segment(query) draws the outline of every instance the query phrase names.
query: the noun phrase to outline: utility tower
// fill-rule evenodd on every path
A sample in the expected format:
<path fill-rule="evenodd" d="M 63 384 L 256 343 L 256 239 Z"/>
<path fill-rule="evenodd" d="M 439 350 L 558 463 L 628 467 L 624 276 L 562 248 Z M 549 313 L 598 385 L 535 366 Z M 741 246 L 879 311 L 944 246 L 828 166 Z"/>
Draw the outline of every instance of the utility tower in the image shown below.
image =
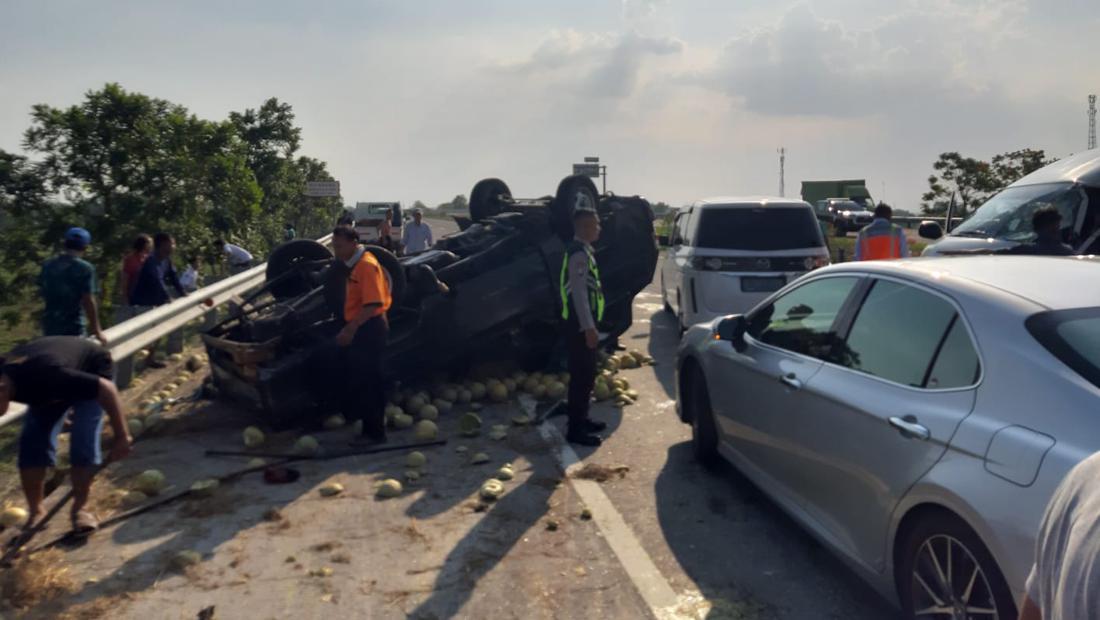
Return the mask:
<path fill-rule="evenodd" d="M 1088 96 L 1089 105 L 1088 112 L 1089 123 L 1088 130 L 1088 149 L 1093 149 L 1097 148 L 1096 118 L 1097 112 L 1096 107 L 1097 95 L 1093 94 Z"/>
<path fill-rule="evenodd" d="M 784 146 L 778 149 L 779 157 L 779 197 L 785 197 L 785 154 L 786 150 Z"/>

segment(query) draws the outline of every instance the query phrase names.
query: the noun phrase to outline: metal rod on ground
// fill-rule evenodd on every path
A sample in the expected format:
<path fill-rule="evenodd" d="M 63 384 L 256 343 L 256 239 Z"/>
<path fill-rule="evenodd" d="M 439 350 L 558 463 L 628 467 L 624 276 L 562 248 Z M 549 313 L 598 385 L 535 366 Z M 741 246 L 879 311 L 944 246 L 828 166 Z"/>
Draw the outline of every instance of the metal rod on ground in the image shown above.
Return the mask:
<path fill-rule="evenodd" d="M 313 455 L 303 455 L 288 453 L 273 453 L 238 451 L 206 450 L 204 455 L 208 457 L 221 456 L 277 458 L 290 458 L 298 460 L 328 460 L 352 456 L 371 454 L 417 448 L 438 446 L 447 444 L 447 440 L 434 440 L 436 441 L 401 444 L 373 446 L 361 449 Z"/>

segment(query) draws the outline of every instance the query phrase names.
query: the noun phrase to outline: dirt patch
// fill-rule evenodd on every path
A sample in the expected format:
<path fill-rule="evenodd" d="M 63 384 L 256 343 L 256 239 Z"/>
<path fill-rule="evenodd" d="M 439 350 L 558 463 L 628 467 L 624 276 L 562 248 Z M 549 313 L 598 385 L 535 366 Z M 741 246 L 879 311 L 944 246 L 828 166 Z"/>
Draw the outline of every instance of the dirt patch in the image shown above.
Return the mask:
<path fill-rule="evenodd" d="M 228 493 L 220 493 L 216 492 L 213 496 L 205 498 L 196 498 L 188 499 L 179 509 L 179 514 L 184 517 L 191 518 L 203 518 L 234 513 L 243 503 L 239 495 Z"/>
<path fill-rule="evenodd" d="M 311 548 L 312 551 L 321 553 L 328 552 L 332 551 L 342 546 L 342 543 L 335 541 L 328 541 L 313 545 Z"/>
<path fill-rule="evenodd" d="M 25 557 L 0 575 L 0 599 L 6 604 L 21 610 L 37 605 L 73 591 L 75 584 L 63 553 L 57 549 L 51 549 L 46 551 Z"/>
<path fill-rule="evenodd" d="M 571 475 L 572 478 L 577 479 L 592 480 L 601 483 L 614 479 L 623 479 L 630 468 L 624 465 L 613 466 L 609 466 L 592 463 L 588 463 L 582 469 Z"/>

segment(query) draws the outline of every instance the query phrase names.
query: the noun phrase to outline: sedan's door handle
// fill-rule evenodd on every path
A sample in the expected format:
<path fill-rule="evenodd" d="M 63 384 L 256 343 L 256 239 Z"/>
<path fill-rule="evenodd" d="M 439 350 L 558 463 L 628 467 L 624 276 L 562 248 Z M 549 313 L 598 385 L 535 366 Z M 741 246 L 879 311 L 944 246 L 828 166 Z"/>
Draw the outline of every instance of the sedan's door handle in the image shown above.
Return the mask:
<path fill-rule="evenodd" d="M 783 375 L 779 377 L 779 381 L 786 386 L 792 389 L 797 390 L 801 389 L 803 386 L 802 382 L 798 379 L 794 373 L 788 373 L 790 374 Z"/>
<path fill-rule="evenodd" d="M 900 431 L 904 437 L 924 440 L 928 440 L 931 434 L 928 428 L 918 423 L 915 417 L 910 415 L 903 418 L 895 416 L 888 418 L 889 424 Z"/>

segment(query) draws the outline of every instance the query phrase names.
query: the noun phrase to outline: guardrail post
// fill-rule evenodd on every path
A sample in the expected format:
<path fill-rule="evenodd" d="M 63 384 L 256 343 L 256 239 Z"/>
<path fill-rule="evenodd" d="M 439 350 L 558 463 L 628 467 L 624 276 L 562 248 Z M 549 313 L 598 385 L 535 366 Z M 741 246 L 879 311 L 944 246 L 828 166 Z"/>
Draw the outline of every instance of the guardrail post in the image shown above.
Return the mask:
<path fill-rule="evenodd" d="M 167 346 L 166 346 L 168 354 L 183 353 L 184 337 L 184 331 L 182 328 L 170 333 L 167 338 Z"/>
<path fill-rule="evenodd" d="M 114 366 L 114 379 L 116 386 L 120 389 L 124 389 L 129 386 L 132 380 L 134 372 L 134 359 L 132 355 L 121 360 L 116 360 Z"/>

